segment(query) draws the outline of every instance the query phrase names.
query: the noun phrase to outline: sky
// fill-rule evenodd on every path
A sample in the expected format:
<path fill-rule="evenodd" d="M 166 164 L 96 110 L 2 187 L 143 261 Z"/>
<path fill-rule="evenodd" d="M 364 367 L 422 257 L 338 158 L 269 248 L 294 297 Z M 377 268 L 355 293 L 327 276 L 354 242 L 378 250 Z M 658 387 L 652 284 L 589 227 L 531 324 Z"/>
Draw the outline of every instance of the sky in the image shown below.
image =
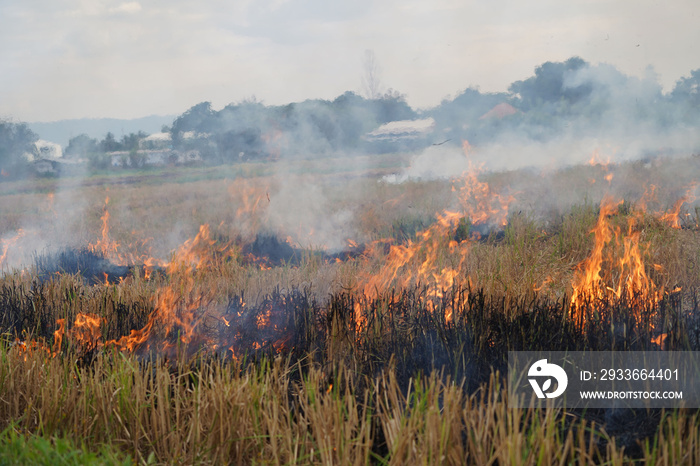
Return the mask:
<path fill-rule="evenodd" d="M 382 89 L 400 91 L 414 108 L 430 108 L 472 86 L 484 91 L 506 91 L 511 82 L 532 76 L 537 65 L 578 56 L 592 63 L 607 63 L 632 76 L 648 76 L 650 66 L 667 92 L 676 81 L 700 66 L 700 2 L 696 0 L 617 0 L 527 0 L 420 0 L 252 0 L 234 1 L 212 0 L 189 1 L 177 0 L 0 0 L 0 118 L 32 122 L 79 118 L 134 118 L 152 115 L 178 115 L 199 102 L 210 101 L 215 109 L 252 97 L 271 106 L 317 98 L 332 99 L 349 90 L 362 94 L 367 50 L 373 51 Z"/>

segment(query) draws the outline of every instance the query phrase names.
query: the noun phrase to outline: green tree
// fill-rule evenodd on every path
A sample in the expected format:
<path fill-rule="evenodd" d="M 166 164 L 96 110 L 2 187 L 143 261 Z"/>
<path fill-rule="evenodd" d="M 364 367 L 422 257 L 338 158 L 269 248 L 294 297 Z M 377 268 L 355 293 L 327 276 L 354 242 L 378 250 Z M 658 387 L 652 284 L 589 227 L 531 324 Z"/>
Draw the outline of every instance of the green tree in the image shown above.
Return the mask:
<path fill-rule="evenodd" d="M 146 159 L 146 155 L 138 151 L 137 148 L 132 148 L 129 153 L 128 160 L 129 166 L 132 168 L 141 168 L 145 165 Z"/>
<path fill-rule="evenodd" d="M 108 132 L 103 140 L 100 142 L 99 147 L 102 152 L 113 152 L 123 150 L 122 146 L 115 138 L 113 133 Z"/>
<path fill-rule="evenodd" d="M 192 107 L 180 116 L 174 120 L 171 130 L 172 135 L 174 140 L 179 137 L 183 133 L 191 131 L 198 132 L 207 132 L 216 113 L 211 108 L 211 102 L 202 102 Z"/>
<path fill-rule="evenodd" d="M 69 140 L 69 144 L 64 152 L 64 156 L 68 158 L 85 158 L 94 153 L 98 152 L 98 143 L 96 139 L 91 138 L 86 134 L 81 134 L 74 137 Z"/>
<path fill-rule="evenodd" d="M 121 150 L 130 151 L 139 149 L 141 140 L 145 139 L 149 135 L 141 130 L 137 133 L 131 133 L 122 137 L 121 143 Z"/>
<path fill-rule="evenodd" d="M 528 110 L 541 106 L 545 104 L 574 103 L 590 95 L 592 89 L 590 85 L 583 85 L 575 87 L 568 87 L 564 85 L 567 74 L 588 66 L 587 62 L 578 57 L 573 57 L 564 62 L 546 62 L 535 69 L 535 76 L 512 83 L 509 88 L 510 92 L 519 96 L 521 101 L 521 109 Z"/>
<path fill-rule="evenodd" d="M 28 162 L 24 155 L 26 153 L 35 153 L 35 148 L 34 143 L 39 139 L 38 135 L 29 129 L 25 123 L 16 123 L 0 120 L 0 175 L 0 179 L 7 178 L 17 178 L 25 175 L 28 170 Z"/>
<path fill-rule="evenodd" d="M 681 78 L 676 84 L 670 95 L 671 100 L 680 111 L 681 117 L 687 121 L 700 121 L 700 69 L 692 70 L 690 76 Z"/>

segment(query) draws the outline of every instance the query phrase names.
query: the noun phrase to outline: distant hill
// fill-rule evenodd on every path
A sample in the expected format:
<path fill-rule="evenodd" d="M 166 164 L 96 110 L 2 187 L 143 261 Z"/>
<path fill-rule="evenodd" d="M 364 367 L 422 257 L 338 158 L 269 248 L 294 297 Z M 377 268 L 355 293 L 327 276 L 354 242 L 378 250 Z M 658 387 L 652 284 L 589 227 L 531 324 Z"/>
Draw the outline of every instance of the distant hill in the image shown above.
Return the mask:
<path fill-rule="evenodd" d="M 118 141 L 124 135 L 141 131 L 151 134 L 160 132 L 163 125 L 172 125 L 175 116 L 158 116 L 154 115 L 135 119 L 116 119 L 112 118 L 90 119 L 79 119 L 63 120 L 52 122 L 41 122 L 27 123 L 27 126 L 43 140 L 54 142 L 65 148 L 71 138 L 84 133 L 92 138 L 103 139 L 107 132 L 112 132 Z"/>

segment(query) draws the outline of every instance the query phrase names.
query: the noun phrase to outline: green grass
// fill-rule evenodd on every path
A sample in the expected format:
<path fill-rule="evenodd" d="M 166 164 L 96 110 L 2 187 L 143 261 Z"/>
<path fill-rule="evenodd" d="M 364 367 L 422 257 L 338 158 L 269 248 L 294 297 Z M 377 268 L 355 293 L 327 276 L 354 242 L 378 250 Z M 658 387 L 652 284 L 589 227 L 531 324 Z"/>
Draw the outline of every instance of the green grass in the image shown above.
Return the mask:
<path fill-rule="evenodd" d="M 79 446 L 72 440 L 68 438 L 44 437 L 38 434 L 21 434 L 13 424 L 0 432 L 0 465 L 33 465 L 50 466 L 63 465 L 67 466 L 76 465 L 130 465 L 134 462 L 129 456 L 107 445 L 89 448 L 84 445 Z M 146 459 L 146 464 L 154 462 L 154 456 Z"/>

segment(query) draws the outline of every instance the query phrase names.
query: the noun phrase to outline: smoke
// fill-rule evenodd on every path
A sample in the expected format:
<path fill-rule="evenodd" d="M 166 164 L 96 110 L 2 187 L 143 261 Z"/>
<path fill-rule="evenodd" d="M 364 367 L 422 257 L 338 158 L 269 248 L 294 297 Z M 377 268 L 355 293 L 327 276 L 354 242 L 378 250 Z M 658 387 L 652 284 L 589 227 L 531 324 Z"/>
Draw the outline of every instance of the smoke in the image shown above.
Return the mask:
<path fill-rule="evenodd" d="M 288 237 L 295 245 L 336 251 L 345 247 L 347 239 L 362 239 L 357 226 L 358 206 L 368 193 L 354 192 L 339 200 L 339 185 L 350 186 L 384 152 L 414 151 L 400 156 L 410 159 L 406 167 L 382 179 L 392 185 L 409 181 L 453 180 L 478 167 L 482 174 L 513 172 L 503 189 L 516 196 L 512 209 L 560 209 L 584 199 L 593 202 L 606 190 L 637 199 L 644 192 L 637 179 L 680 185 L 667 191 L 668 196 L 683 194 L 694 172 L 673 161 L 700 152 L 700 113 L 697 94 L 700 72 L 681 80 L 673 91 L 664 93 L 652 68 L 642 77 L 628 76 L 608 64 L 589 64 L 578 57 L 562 62 L 548 62 L 536 68 L 532 77 L 513 83 L 505 93 L 490 94 L 471 88 L 431 109 L 419 111 L 410 108 L 401 94 L 393 93 L 369 100 L 349 91 L 332 101 L 312 100 L 281 106 L 267 106 L 253 99 L 214 110 L 208 102 L 197 104 L 174 120 L 171 131 L 174 151 L 198 151 L 206 165 L 235 167 L 242 162 L 260 164 L 239 173 L 261 185 L 251 191 L 237 181 L 215 193 L 205 178 L 220 179 L 215 171 L 207 172 L 200 184 L 184 184 L 167 197 L 172 214 L 160 223 L 144 226 L 143 230 L 163 231 L 151 240 L 160 252 L 171 249 L 195 232 L 199 222 L 226 223 L 231 233 L 252 241 L 257 233 L 272 234 L 283 240 Z M 83 246 L 94 240 L 95 222 L 100 215 L 106 193 L 95 187 L 87 197 L 82 185 L 93 183 L 86 168 L 74 167 L 71 177 L 57 177 L 47 194 L 35 195 L 33 209 L 51 209 L 55 213 L 18 216 L 11 226 L 4 225 L 1 248 L 23 230 L 3 267 L 27 263 L 27 253 Z M 419 138 L 374 141 L 366 136 L 389 121 L 431 119 L 436 125 Z M 131 211 L 137 201 L 110 205 L 113 223 L 135 224 L 141 216 Z M 592 160 L 599 165 L 576 182 L 563 183 L 570 167 L 588 164 Z M 232 204 L 225 218 L 217 218 L 222 197 Z M 606 163 L 614 176 L 610 182 L 604 180 Z M 468 141 L 472 148 L 465 154 L 461 142 Z M 612 167 L 622 164 L 632 167 L 626 172 Z"/>
<path fill-rule="evenodd" d="M 372 149 L 362 137 L 386 122 L 416 117 L 416 112 L 410 108 L 401 95 L 393 93 L 376 100 L 365 99 L 351 92 L 347 92 L 332 101 L 322 100 L 312 100 L 281 106 L 266 106 L 254 99 L 229 105 L 218 111 L 212 109 L 208 101 L 195 105 L 174 121 L 172 131 L 174 145 L 177 150 L 195 149 L 199 151 L 208 163 L 226 163 L 258 159 L 303 158 L 345 154 L 365 153 Z M 197 138 L 185 139 L 185 134 L 197 134 Z"/>
<path fill-rule="evenodd" d="M 6 208 L 22 210 L 22 215 L 18 217 L 13 227 L 7 229 L 0 239 L 0 257 L 6 247 L 4 261 L 0 261 L 0 270 L 10 270 L 27 266 L 32 263 L 36 255 L 53 252 L 66 247 L 84 247 L 87 243 L 87 227 L 84 222 L 85 212 L 92 203 L 77 187 L 87 175 L 85 171 L 76 171 L 77 178 L 57 178 L 48 192 L 41 192 L 30 195 L 20 196 L 4 195 L 5 199 L 17 203 Z"/>
<path fill-rule="evenodd" d="M 269 208 L 270 227 L 278 236 L 285 237 L 289 235 L 295 243 L 304 248 L 321 249 L 334 252 L 342 249 L 346 246 L 348 238 L 354 237 L 352 225 L 353 217 L 353 212 L 349 209 L 334 207 L 327 197 L 322 186 L 310 176 L 278 178 L 281 184 L 277 192 L 271 196 Z"/>
<path fill-rule="evenodd" d="M 577 57 L 561 63 L 546 63 L 537 68 L 534 76 L 511 84 L 509 93 L 483 95 L 473 88 L 427 112 L 438 122 L 437 133 L 452 138 L 449 144 L 427 147 L 412 157 L 409 167 L 397 174 L 385 177 L 385 181 L 399 183 L 408 180 L 457 179 L 473 165 L 490 172 L 522 170 L 540 173 L 534 183 L 542 183 L 542 176 L 563 171 L 570 167 L 591 162 L 621 164 L 637 161 L 649 164 L 656 159 L 664 160 L 689 156 L 700 152 L 700 109 L 691 110 L 687 103 L 695 98 L 696 88 L 688 84 L 688 80 L 697 79 L 697 73 L 680 81 L 675 90 L 665 95 L 653 69 L 649 68 L 643 78 L 627 76 L 609 64 L 592 65 Z M 515 112 L 488 112 L 487 107 L 496 105 L 500 100 L 500 105 L 511 105 Z M 535 191 L 515 180 L 511 189 L 529 192 Z M 469 141 L 472 148 L 466 156 L 460 146 L 461 141 Z M 609 189 L 625 183 L 618 178 Z M 550 192 L 550 196 L 562 198 L 557 192 Z"/>
<path fill-rule="evenodd" d="M 388 182 L 393 183 L 399 183 L 410 180 L 424 180 L 447 179 L 458 178 L 469 169 L 469 160 L 462 151 L 461 149 L 451 145 L 430 146 L 423 151 L 412 158 L 410 165 L 402 172 L 398 174 L 387 175 L 383 179 Z"/>

